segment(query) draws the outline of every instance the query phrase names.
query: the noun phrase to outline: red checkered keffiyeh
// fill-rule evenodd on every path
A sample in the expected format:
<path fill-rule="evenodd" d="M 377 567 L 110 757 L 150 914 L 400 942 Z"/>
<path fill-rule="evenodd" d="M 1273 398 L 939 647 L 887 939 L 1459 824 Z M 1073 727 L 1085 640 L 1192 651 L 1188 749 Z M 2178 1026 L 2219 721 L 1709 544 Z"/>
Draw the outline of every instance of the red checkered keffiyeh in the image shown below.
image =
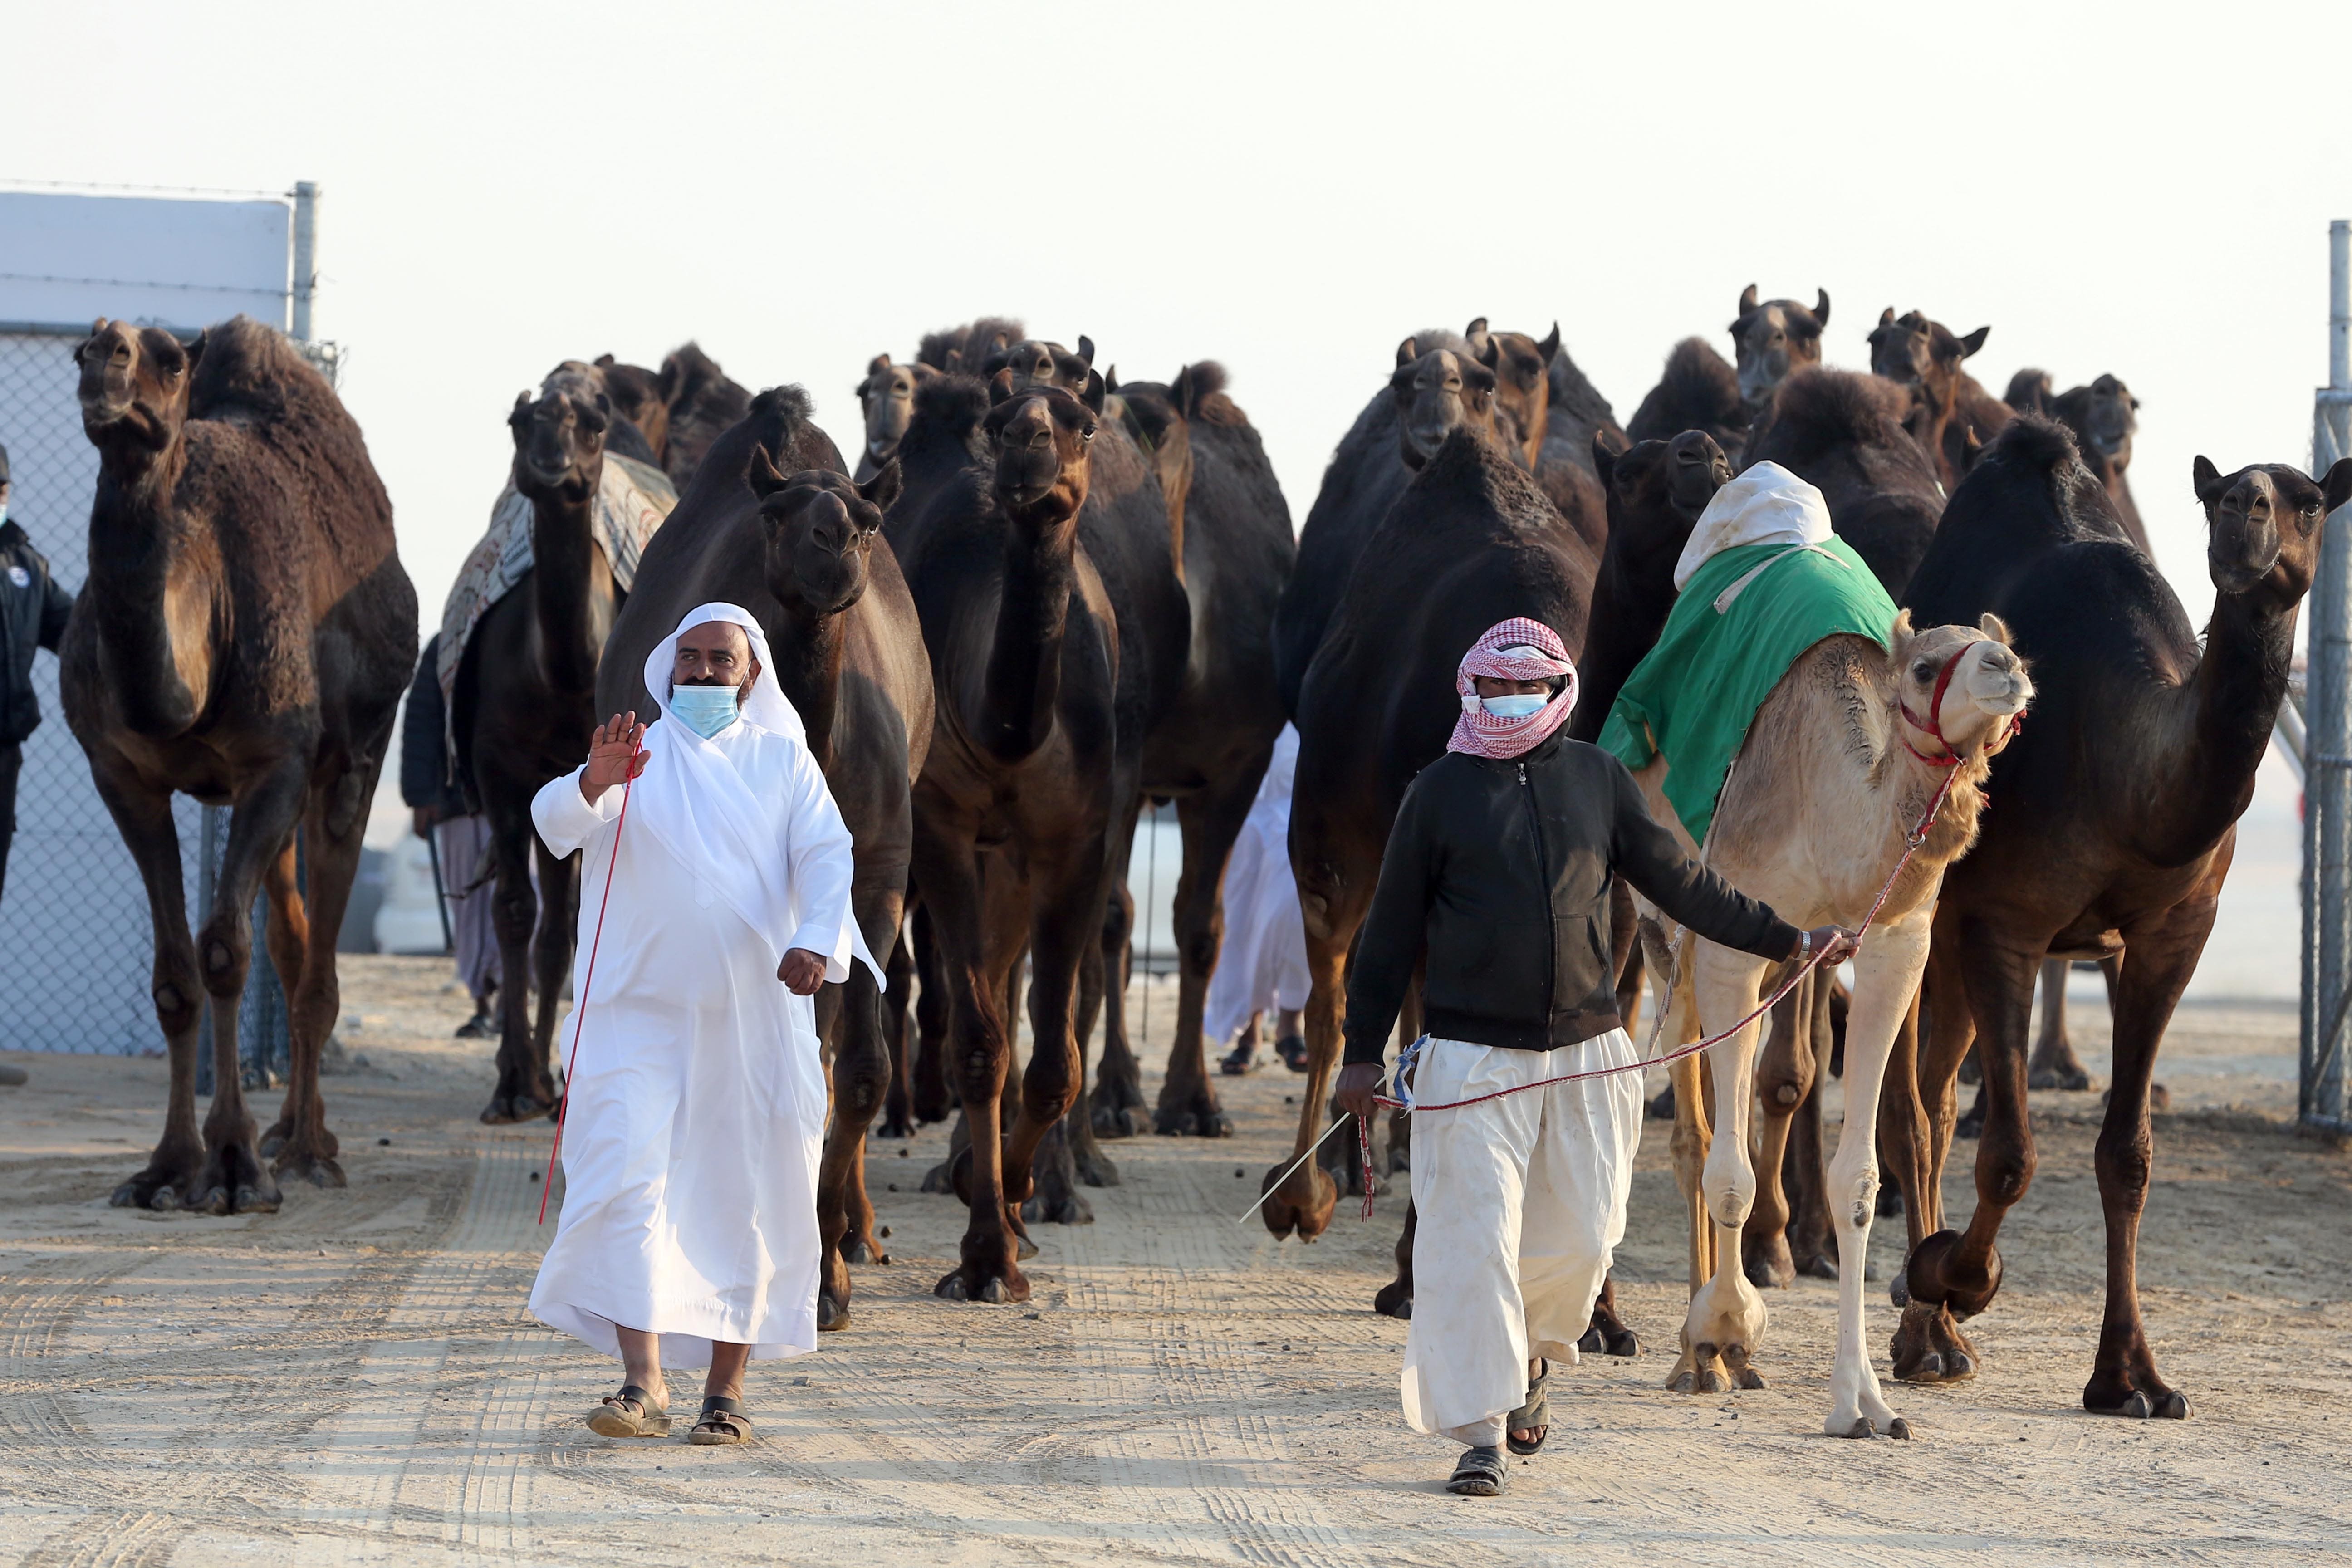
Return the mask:
<path fill-rule="evenodd" d="M 1502 760 L 1518 757 L 1553 734 L 1566 721 L 1577 702 L 1579 685 L 1576 670 L 1560 638 L 1550 627 L 1528 618 L 1514 617 L 1492 626 L 1464 657 L 1457 670 L 1456 688 L 1464 708 L 1446 749 L 1484 758 Z M 1479 701 L 1474 677 L 1521 680 L 1567 677 L 1563 689 L 1538 712 L 1521 719 L 1502 718 L 1487 712 Z"/>

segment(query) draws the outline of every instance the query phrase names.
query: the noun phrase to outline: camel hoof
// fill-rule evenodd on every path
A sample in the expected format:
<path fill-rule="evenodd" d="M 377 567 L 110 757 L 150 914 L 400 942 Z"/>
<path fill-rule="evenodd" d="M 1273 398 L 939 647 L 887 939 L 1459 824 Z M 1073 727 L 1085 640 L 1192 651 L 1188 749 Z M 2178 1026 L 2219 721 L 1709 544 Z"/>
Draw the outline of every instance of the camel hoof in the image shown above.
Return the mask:
<path fill-rule="evenodd" d="M 845 1305 L 835 1303 L 829 1293 L 820 1292 L 816 1305 L 816 1328 L 822 1332 L 843 1331 L 849 1326 L 850 1315 Z"/>
<path fill-rule="evenodd" d="M 2156 1419 L 2186 1420 L 2189 1414 L 2189 1406 L 2185 1395 L 2175 1389 L 2167 1393 L 2158 1404 L 2155 1412 Z"/>
<path fill-rule="evenodd" d="M 1607 1336 L 1603 1349 L 1604 1354 L 1623 1359 L 1636 1359 L 1642 1354 L 1642 1348 L 1637 1334 L 1629 1329 L 1622 1329 Z"/>
<path fill-rule="evenodd" d="M 1697 1390 L 1697 1374 L 1693 1371 L 1686 1370 L 1678 1373 L 1669 1379 L 1665 1385 L 1668 1391 L 1685 1394 L 1695 1394 Z"/>
<path fill-rule="evenodd" d="M 1094 1223 L 1095 1217 L 1088 1205 L 1074 1193 L 1054 1199 L 1033 1197 L 1021 1205 L 1021 1217 L 1027 1223 L 1050 1223 L 1065 1225 L 1086 1225 Z"/>
<path fill-rule="evenodd" d="M 2083 1091 L 2092 1088 L 2092 1080 L 2087 1072 L 2080 1068 L 2062 1069 L 2045 1068 L 2029 1074 L 2028 1086 L 2030 1090 L 2054 1090 Z"/>
<path fill-rule="evenodd" d="M 1671 1121 L 1675 1116 L 1675 1095 L 1671 1086 L 1647 1102 L 1645 1110 L 1648 1119 Z"/>
<path fill-rule="evenodd" d="M 1909 1440 L 1912 1436 L 1911 1430 L 1905 1419 L 1899 1416 L 1893 1419 L 1890 1423 L 1885 1435 L 1894 1440 Z"/>
<path fill-rule="evenodd" d="M 1182 1110 L 1160 1111 L 1154 1116 L 1154 1131 L 1160 1136 L 1222 1138 L 1233 1136 L 1234 1130 L 1231 1119 L 1220 1110 L 1188 1108 Z"/>
<path fill-rule="evenodd" d="M 1760 1390 L 1767 1386 L 1766 1381 L 1752 1367 L 1741 1366 L 1735 1374 L 1736 1384 L 1739 1389 Z"/>
<path fill-rule="evenodd" d="M 1979 1112 L 1972 1110 L 1960 1118 L 1955 1125 L 1954 1134 L 1956 1139 L 1976 1141 L 1981 1137 L 1984 1121 L 1983 1116 Z"/>
<path fill-rule="evenodd" d="M 1911 1299 L 1908 1283 L 1907 1263 L 1906 1268 L 1897 1269 L 1889 1283 L 1888 1294 L 1891 1303 L 1899 1309 L 1909 1305 Z"/>
<path fill-rule="evenodd" d="M 970 1289 L 961 1273 L 958 1271 L 944 1276 L 935 1287 L 934 1295 L 941 1299 L 959 1301 L 971 1300 Z"/>
<path fill-rule="evenodd" d="M 1090 1156 L 1083 1151 L 1073 1151 L 1073 1167 L 1081 1184 L 1098 1188 L 1118 1186 L 1123 1184 L 1117 1165 L 1108 1156 L 1097 1152 Z"/>
<path fill-rule="evenodd" d="M 479 1120 L 485 1125 L 511 1125 L 553 1117 L 558 1110 L 558 1101 L 543 1100 L 530 1094 L 519 1093 L 512 1095 L 496 1095 L 481 1113 Z"/>
<path fill-rule="evenodd" d="M 225 1216 L 232 1212 L 232 1199 L 228 1189 L 223 1186 L 213 1186 L 200 1199 L 186 1205 L 192 1210 L 214 1216 Z"/>
<path fill-rule="evenodd" d="M 1025 1236 L 1015 1236 L 1015 1254 L 1016 1261 L 1026 1261 L 1037 1256 L 1038 1249 L 1035 1244 Z"/>
<path fill-rule="evenodd" d="M 887 1266 L 891 1261 L 889 1255 L 878 1247 L 861 1238 L 851 1242 L 844 1250 L 843 1256 L 845 1262 L 864 1266 Z"/>
<path fill-rule="evenodd" d="M 172 1212 L 181 1207 L 178 1194 L 175 1188 L 168 1183 L 155 1189 L 148 1200 L 146 1207 L 154 1212 Z"/>
<path fill-rule="evenodd" d="M 1834 1259 L 1823 1255 L 1816 1254 L 1797 1262 L 1796 1270 L 1799 1277 L 1834 1281 L 1839 1278 L 1838 1267 Z"/>
<path fill-rule="evenodd" d="M 1858 1417 L 1843 1436 L 1850 1439 L 1869 1439 L 1874 1436 L 1872 1425 L 1866 1417 Z"/>
<path fill-rule="evenodd" d="M 273 1127 L 262 1135 L 257 1144 L 257 1152 L 262 1159 L 273 1159 L 285 1146 L 289 1140 L 289 1133 Z"/>
<path fill-rule="evenodd" d="M 2136 1389 L 2111 1413 L 2126 1418 L 2145 1420 L 2152 1416 L 2154 1408 L 2147 1394 L 2141 1391 Z"/>
<path fill-rule="evenodd" d="M 1759 1242 L 1744 1258 L 1744 1272 L 1750 1284 L 1759 1289 L 1785 1289 L 1794 1282 L 1796 1272 L 1784 1235 L 1775 1235 L 1766 1241 Z"/>
<path fill-rule="evenodd" d="M 277 1175 L 306 1180 L 321 1188 L 341 1188 L 347 1185 L 346 1177 L 338 1162 L 331 1157 L 299 1153 L 282 1156 L 273 1168 Z"/>
<path fill-rule="evenodd" d="M 982 1283 L 978 1300 L 992 1304 L 1006 1304 L 1010 1300 L 1010 1293 L 1003 1279 L 992 1277 Z"/>
<path fill-rule="evenodd" d="M 1412 1314 L 1412 1295 L 1411 1288 L 1402 1281 L 1392 1281 L 1376 1293 L 1372 1308 L 1376 1312 L 1402 1321 L 1410 1321 Z"/>
<path fill-rule="evenodd" d="M 1943 1354 L 1944 1381 L 1951 1382 L 1971 1379 L 1976 1375 L 1978 1370 L 1974 1358 L 1965 1351 L 1954 1347 Z"/>
<path fill-rule="evenodd" d="M 926 1173 L 920 1184 L 920 1191 L 926 1194 L 955 1194 L 955 1188 L 950 1164 L 942 1162 L 931 1167 Z"/>
<path fill-rule="evenodd" d="M 1698 1392 L 1711 1394 L 1726 1392 L 1722 1377 L 1711 1368 L 1702 1368 L 1696 1374 L 1696 1388 Z"/>
<path fill-rule="evenodd" d="M 1891 1181 L 1880 1187 L 1876 1199 L 1875 1215 L 1881 1218 L 1897 1218 L 1905 1215 L 1905 1204 L 1901 1187 Z"/>
<path fill-rule="evenodd" d="M 1577 1347 L 1580 1354 L 1595 1354 L 1603 1353 L 1603 1337 L 1598 1327 L 1589 1327 L 1577 1342 Z"/>

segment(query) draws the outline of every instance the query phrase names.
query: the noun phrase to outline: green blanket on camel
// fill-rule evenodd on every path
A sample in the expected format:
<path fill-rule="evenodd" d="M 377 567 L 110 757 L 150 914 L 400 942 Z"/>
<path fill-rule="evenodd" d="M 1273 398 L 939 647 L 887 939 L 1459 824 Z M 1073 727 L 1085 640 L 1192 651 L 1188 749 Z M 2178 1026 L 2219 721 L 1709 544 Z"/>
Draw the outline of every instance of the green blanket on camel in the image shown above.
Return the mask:
<path fill-rule="evenodd" d="M 1704 845 L 1723 784 L 1754 717 L 1768 695 L 1807 648 L 1835 634 L 1855 634 L 1888 646 L 1897 609 L 1872 572 L 1843 540 L 1833 537 L 1820 545 L 1766 543 L 1727 548 L 1705 562 L 1681 592 L 1657 644 L 1625 681 L 1597 742 L 1636 772 L 1662 753 L 1669 763 L 1664 792 L 1695 843 Z"/>

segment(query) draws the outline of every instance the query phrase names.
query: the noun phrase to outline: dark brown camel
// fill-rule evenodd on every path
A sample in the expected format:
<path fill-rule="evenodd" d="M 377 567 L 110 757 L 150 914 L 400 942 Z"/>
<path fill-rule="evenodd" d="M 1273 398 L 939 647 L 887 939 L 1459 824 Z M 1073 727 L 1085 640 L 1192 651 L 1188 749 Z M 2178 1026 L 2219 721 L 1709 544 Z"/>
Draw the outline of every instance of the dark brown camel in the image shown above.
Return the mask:
<path fill-rule="evenodd" d="M 1631 442 L 1664 441 L 1690 429 L 1706 434 L 1736 466 L 1740 460 L 1752 426 L 1736 369 L 1702 338 L 1693 337 L 1680 341 L 1669 353 L 1659 383 L 1645 396 L 1625 429 Z"/>
<path fill-rule="evenodd" d="M 605 455 L 626 458 L 658 469 L 661 466 L 660 450 L 629 414 L 624 413 L 614 387 L 629 380 L 625 373 L 637 369 L 613 364 L 608 354 L 593 363 L 574 360 L 562 361 L 541 381 L 541 395 L 563 394 L 597 406 L 606 424 L 601 443 Z M 666 432 L 666 409 L 656 419 Z M 635 405 L 643 413 L 646 406 L 642 401 Z"/>
<path fill-rule="evenodd" d="M 982 317 L 964 325 L 924 334 L 919 345 L 917 363 L 934 369 L 977 376 L 990 357 L 1026 338 L 1025 327 L 1016 319 Z"/>
<path fill-rule="evenodd" d="M 1758 288 L 1750 283 L 1738 299 L 1738 313 L 1729 329 L 1735 346 L 1738 383 L 1749 424 L 1754 425 L 1769 410 L 1778 388 L 1791 374 L 1822 363 L 1821 337 L 1831 314 L 1827 291 L 1817 289 L 1816 304 L 1810 308 L 1787 299 L 1759 302 Z"/>
<path fill-rule="evenodd" d="M 2116 957 L 2114 1079 L 2095 1158 L 2107 1234 L 2106 1302 L 2084 1408 L 2097 1413 L 2182 1418 L 2189 1401 L 2160 1377 L 2143 1327 L 2137 1281 L 2137 1230 L 2153 1169 L 2148 1097 L 2157 1047 L 2209 934 L 2242 814 L 2286 688 L 2299 605 L 2311 583 L 2326 513 L 2352 499 L 2352 460 L 2338 462 L 2320 482 L 2286 465 L 2255 465 L 2225 476 L 2200 456 L 2192 478 L 2209 524 L 2208 564 L 2217 596 L 2201 647 L 2165 578 L 2133 543 L 2063 426 L 2025 416 L 1999 437 L 1959 489 L 1907 598 L 1925 621 L 1995 611 L 2011 626 L 2040 690 L 2033 720 L 1994 766 L 1989 788 L 1997 803 L 1972 853 L 1948 870 L 1936 914 L 1928 975 L 1932 1036 L 1914 1084 L 1899 1050 L 1883 1104 L 1915 1242 L 1900 1282 L 1909 1300 L 1893 1344 L 1895 1375 L 1920 1382 L 1971 1376 L 1980 1359 L 1956 1326 L 1990 1305 L 2003 1277 L 1997 1231 L 2035 1173 L 2024 1077 L 2034 977 L 2048 957 Z M 1976 1163 L 1978 1206 L 1964 1233 L 1945 1229 L 1938 1184 L 1953 1124 L 1955 1073 L 1972 1042 L 1979 1051 L 1990 1107 Z"/>
<path fill-rule="evenodd" d="M 1144 742 L 1142 787 L 1145 797 L 1175 800 L 1184 850 L 1173 901 L 1179 995 L 1168 1068 L 1152 1121 L 1160 1134 L 1227 1136 L 1232 1127 L 1218 1103 L 1201 1026 L 1206 995 L 1222 942 L 1221 879 L 1286 718 L 1274 688 L 1273 615 L 1294 555 L 1288 509 L 1255 429 L 1225 392 L 1226 373 L 1213 361 L 1182 367 L 1171 384 L 1127 383 L 1117 389 L 1124 422 L 1152 464 L 1182 545 L 1182 573 L 1192 632 L 1181 690 Z M 1108 1013 L 1103 1056 L 1089 1109 L 1096 1131 L 1128 1132 L 1142 1102 L 1139 1072 L 1125 1032 L 1122 1008 Z M 1124 907 L 1112 911 L 1121 942 L 1105 954 L 1105 975 L 1123 973 L 1129 924 Z M 1082 1001 L 1081 1040 L 1088 1034 L 1092 1012 Z"/>
<path fill-rule="evenodd" d="M 1776 395 L 1772 418 L 1750 439 L 1742 468 L 1769 460 L 1790 469 L 1823 491 L 1835 531 L 1863 557 L 1893 596 L 1899 597 L 1930 543 L 1944 504 L 1944 492 L 1928 455 L 1903 426 L 1908 399 L 1900 389 L 1872 376 L 1819 367 L 1791 375 Z"/>
<path fill-rule="evenodd" d="M 899 366 L 885 353 L 870 360 L 865 378 L 853 389 L 860 403 L 864 431 L 862 449 L 855 477 L 861 485 L 894 457 L 912 418 L 914 394 L 920 381 L 939 372 L 920 363 Z"/>
<path fill-rule="evenodd" d="M 1312 990 L 1304 1018 L 1310 1062 L 1292 1159 L 1322 1132 L 1339 1047 L 1346 955 L 1369 907 L 1397 805 L 1417 771 L 1442 753 L 1459 711 L 1453 675 L 1463 652 L 1495 622 L 1519 615 L 1550 625 L 1571 648 L 1582 646 L 1596 562 L 1582 540 L 1566 527 L 1535 484 L 1491 439 L 1466 423 L 1444 439 L 1366 543 L 1302 686 L 1297 717 L 1301 741 L 1289 842 L 1305 923 Z M 1315 1239 L 1328 1226 L 1339 1188 L 1318 1163 L 1308 1161 L 1276 1188 L 1286 1158 L 1265 1173 L 1264 1217 L 1273 1235 Z M 1374 1302 L 1392 1311 L 1411 1299 L 1411 1213 L 1398 1247 L 1400 1276 Z M 1402 1032 L 1417 1033 L 1417 1005 L 1409 1000 Z"/>
<path fill-rule="evenodd" d="M 1181 677 L 1186 625 L 1158 484 L 1131 449 L 1101 438 L 1103 384 L 1092 375 L 1083 396 L 1047 385 L 1016 390 L 1003 372 L 985 426 L 993 458 L 935 489 L 919 515 L 894 514 L 889 530 L 917 605 L 940 701 L 934 742 L 916 791 L 913 868 L 949 995 L 950 1060 L 970 1135 L 954 1178 L 971 1210 L 959 1263 L 935 1288 L 947 1300 L 1022 1300 L 1029 1292 L 1018 1261 L 1029 1245 L 1021 1210 L 1033 1187 L 1071 1181 L 1062 1121 L 1082 1088 L 1076 1012 L 1082 968 L 1103 942 L 1113 830 L 1132 814 L 1155 689 Z M 1000 1128 L 1000 1108 L 1013 1056 L 1007 1015 L 1024 948 L 1033 1047 L 1011 1129 Z M 1089 499 L 1099 460 L 1114 490 L 1148 499 L 1097 507 Z M 1040 1191 L 1043 1206 L 1068 1214 L 1076 1194 Z M 1174 633 L 1174 666 L 1154 674 Z M 933 384 L 949 395 L 961 377 Z M 1037 1160 L 1052 1138 L 1060 1152 Z M 1160 625 L 1172 603 L 1178 624 Z"/>
<path fill-rule="evenodd" d="M 635 426 L 654 455 L 649 460 L 661 468 L 668 441 L 668 409 L 661 395 L 657 371 L 619 362 L 608 353 L 593 363 L 603 374 L 604 385 L 614 413 Z M 608 450 L 618 450 L 608 443 Z"/>
<path fill-rule="evenodd" d="M 682 491 L 689 485 L 711 444 L 748 416 L 751 395 L 746 388 L 728 378 L 718 363 L 691 341 L 666 356 L 656 379 L 656 389 L 667 412 L 663 467 Z"/>
<path fill-rule="evenodd" d="M 911 595 L 880 527 L 899 484 L 895 465 L 860 486 L 845 476 L 835 446 L 812 421 L 803 390 L 787 385 L 758 394 L 746 418 L 709 447 L 695 480 L 647 549 L 598 678 L 597 707 L 609 712 L 649 710 L 642 673 L 646 656 L 696 605 L 725 600 L 751 611 L 767 636 L 779 683 L 796 711 L 853 839 L 852 910 L 871 952 L 887 954 L 898 934 L 912 852 L 912 786 L 929 748 L 934 715 L 932 676 Z M 847 1263 L 887 1263 L 864 1181 L 865 1136 L 891 1081 L 891 1058 L 875 980 L 857 963 L 846 981 L 821 988 L 815 1022 L 827 1056 L 833 1110 L 815 1194 L 822 1247 L 817 1313 L 821 1330 L 847 1327 L 852 1287 Z"/>
<path fill-rule="evenodd" d="M 1582 384 L 1582 376 L 1562 353 L 1558 324 L 1540 343 L 1523 333 L 1488 331 L 1484 317 L 1472 321 L 1465 335 L 1478 359 L 1496 377 L 1495 414 L 1497 433 L 1529 470 L 1558 510 L 1597 555 L 1606 540 L 1607 501 L 1592 462 L 1590 399 L 1564 421 L 1564 429 L 1586 431 L 1580 445 L 1556 441 L 1550 400 L 1554 386 L 1570 376 Z M 1615 428 L 1603 402 L 1598 409 L 1610 430 Z M 1597 399 L 1587 382 L 1582 389 Z"/>
<path fill-rule="evenodd" d="M 607 397 L 580 384 L 575 390 L 519 395 L 509 419 L 514 451 L 510 482 L 531 503 L 533 566 L 477 623 L 459 660 L 450 697 L 457 777 L 488 825 L 501 974 L 497 1080 L 481 1121 L 500 1125 L 551 1115 L 559 1102 L 551 1054 L 563 983 L 572 957 L 577 861 L 551 854 L 531 824 L 530 802 L 546 782 L 579 765 L 583 737 L 598 721 L 594 702 L 598 661 L 625 595 L 597 540 L 594 512 L 606 459 Z"/>
<path fill-rule="evenodd" d="M 1323 637 L 1326 626 L 1367 542 L 1412 479 L 1414 468 L 1460 423 L 1492 430 L 1496 376 L 1477 358 L 1466 337 L 1433 329 L 1402 340 L 1388 386 L 1374 395 L 1339 442 L 1299 534 L 1297 559 L 1276 615 L 1275 647 L 1277 688 L 1286 711 L 1296 715 L 1301 682 Z"/>
<path fill-rule="evenodd" d="M 1599 479 L 1594 458 L 1594 438 L 1604 435 L 1622 444 L 1627 432 L 1618 424 L 1611 404 L 1589 380 L 1562 343 L 1553 351 L 1549 367 L 1549 387 L 1545 417 L 1547 428 L 1536 468 L 1540 483 L 1548 470 L 1563 464 L 1575 464 Z"/>
<path fill-rule="evenodd" d="M 360 859 L 362 835 L 395 713 L 416 656 L 416 597 L 397 557 L 391 509 L 356 424 L 299 352 L 276 331 L 238 315 L 184 347 L 167 331 L 100 320 L 77 352 L 83 426 L 100 460 L 89 537 L 89 574 L 60 648 L 63 710 L 149 892 L 154 946 L 152 996 L 171 1059 L 167 1122 L 146 1166 L 112 1194 L 115 1205 L 225 1213 L 277 1209 L 279 1174 L 343 1185 L 319 1085 L 320 1051 L 340 1009 L 334 946 Z M 253 955 L 250 909 L 266 888 L 268 952 L 288 995 L 291 1070 L 282 1112 L 259 1142 L 239 1083 L 237 1008 Z M 233 810 L 212 913 L 192 940 L 171 799 L 176 791 Z M 201 1131 L 194 1111 L 201 992 L 210 998 L 215 1089 Z"/>
<path fill-rule="evenodd" d="M 1914 310 L 1898 319 L 1889 307 L 1869 336 L 1872 373 L 1902 386 L 1912 399 L 1904 425 L 1937 462 L 1939 478 L 1948 489 L 1958 485 L 1978 452 L 2013 417 L 2014 410 L 1990 394 L 1964 369 L 1961 363 L 1979 351 L 1990 331 L 1988 325 L 1961 337 Z"/>

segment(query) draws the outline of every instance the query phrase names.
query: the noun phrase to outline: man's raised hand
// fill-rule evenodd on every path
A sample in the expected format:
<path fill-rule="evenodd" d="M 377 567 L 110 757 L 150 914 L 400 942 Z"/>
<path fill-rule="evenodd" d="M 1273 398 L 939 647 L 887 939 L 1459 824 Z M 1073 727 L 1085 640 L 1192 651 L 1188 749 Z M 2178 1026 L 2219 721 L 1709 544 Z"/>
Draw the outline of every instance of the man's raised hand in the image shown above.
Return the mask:
<path fill-rule="evenodd" d="M 607 789 L 642 774 L 647 760 L 641 744 L 646 727 L 637 722 L 635 710 L 614 716 L 593 731 L 590 753 L 581 775 L 581 794 L 589 804 L 594 805 Z"/>

